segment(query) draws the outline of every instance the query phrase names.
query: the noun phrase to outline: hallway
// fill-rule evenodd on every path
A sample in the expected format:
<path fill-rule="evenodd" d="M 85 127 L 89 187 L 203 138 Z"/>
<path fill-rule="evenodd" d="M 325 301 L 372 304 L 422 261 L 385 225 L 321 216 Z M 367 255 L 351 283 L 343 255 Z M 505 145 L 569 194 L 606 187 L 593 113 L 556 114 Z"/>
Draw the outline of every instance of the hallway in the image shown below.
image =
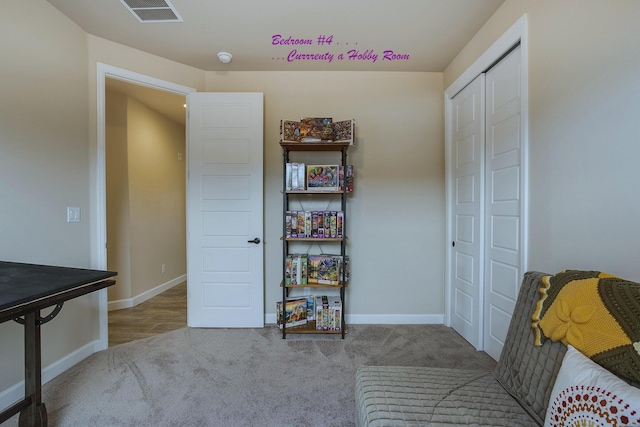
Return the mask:
<path fill-rule="evenodd" d="M 187 326 L 186 318 L 187 298 L 187 286 L 184 282 L 134 307 L 110 311 L 108 315 L 109 341 L 109 347 L 153 336 L 162 333 L 167 332 Z"/>

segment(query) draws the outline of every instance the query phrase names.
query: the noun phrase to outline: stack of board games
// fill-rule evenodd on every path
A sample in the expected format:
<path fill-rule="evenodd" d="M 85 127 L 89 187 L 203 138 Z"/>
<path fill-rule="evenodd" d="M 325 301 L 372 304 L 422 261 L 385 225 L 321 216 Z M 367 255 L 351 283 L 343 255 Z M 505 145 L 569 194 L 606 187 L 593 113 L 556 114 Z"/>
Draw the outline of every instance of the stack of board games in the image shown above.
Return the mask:
<path fill-rule="evenodd" d="M 337 238 L 339 239 L 344 237 L 344 212 L 340 211 L 297 211 L 291 210 L 285 212 L 285 238 Z"/>
<path fill-rule="evenodd" d="M 307 190 L 320 191 L 336 191 L 340 189 L 339 178 L 339 165 L 307 165 L 306 179 L 307 185 Z"/>
<path fill-rule="evenodd" d="M 307 324 L 308 319 L 307 312 L 307 298 L 303 297 L 298 297 L 296 298 L 290 298 L 286 300 L 285 309 L 285 313 L 283 313 L 282 305 L 282 301 L 277 301 L 277 325 L 281 330 L 283 327 L 283 314 L 286 319 L 286 328 Z"/>
<path fill-rule="evenodd" d="M 301 285 L 303 286 L 307 284 L 308 272 L 307 273 L 308 265 L 308 254 L 304 253 L 300 254 L 290 254 L 285 257 L 285 285 Z"/>
<path fill-rule="evenodd" d="M 297 286 L 305 287 L 308 284 L 340 285 L 340 277 L 345 277 L 345 282 L 349 280 L 349 255 L 345 256 L 344 270 L 345 276 L 341 275 L 342 262 L 343 256 L 323 254 L 318 255 L 302 253 L 300 254 L 290 254 L 285 257 L 285 280 L 284 284 L 288 287 Z"/>
<path fill-rule="evenodd" d="M 304 325 L 311 321 L 315 320 L 316 313 L 315 310 L 315 296 L 311 295 L 304 295 L 297 297 L 292 297 L 287 299 L 287 319 L 286 328 L 290 327 Z M 281 301 L 277 301 L 277 326 L 282 330 L 282 305 Z M 303 309 L 306 310 L 306 318 L 303 314 Z"/>
<path fill-rule="evenodd" d="M 340 164 L 339 171 L 339 191 L 343 191 L 344 186 L 346 183 L 347 188 L 346 190 L 348 193 L 353 192 L 354 186 L 354 170 L 353 165 L 346 165 L 346 173 L 345 175 L 344 167 Z M 346 175 L 346 179 L 345 178 Z"/>
<path fill-rule="evenodd" d="M 306 189 L 306 168 L 304 163 L 286 163 L 286 191 L 297 191 Z"/>
<path fill-rule="evenodd" d="M 310 173 L 315 175 L 315 168 L 320 167 L 326 167 L 326 165 L 310 165 L 314 171 L 310 172 L 308 167 L 303 163 L 286 163 L 285 169 L 286 179 L 285 191 L 303 191 L 309 189 L 307 182 L 307 178 Z M 338 182 L 336 187 L 333 182 L 330 188 L 325 187 L 318 187 L 316 183 L 312 180 L 311 185 L 313 191 L 321 191 L 336 190 L 343 191 L 345 183 L 345 176 L 346 174 L 346 180 L 347 192 L 352 192 L 354 185 L 354 170 L 353 165 L 347 165 L 345 174 L 345 167 L 338 164 Z"/>
<path fill-rule="evenodd" d="M 337 331 L 341 331 L 342 321 L 342 302 L 339 296 L 315 296 L 315 310 L 316 330 Z"/>
<path fill-rule="evenodd" d="M 312 284 L 316 284 L 339 285 L 341 276 L 343 258 L 339 255 L 322 254 L 318 255 L 311 254 L 308 256 L 308 260 L 307 273 L 308 271 L 307 283 Z M 349 256 L 345 255 L 344 272 L 344 280 L 345 282 L 349 280 Z"/>
<path fill-rule="evenodd" d="M 316 320 L 315 319 L 315 296 L 311 295 L 305 295 L 298 298 L 305 298 L 307 302 L 307 320 L 308 322 Z"/>

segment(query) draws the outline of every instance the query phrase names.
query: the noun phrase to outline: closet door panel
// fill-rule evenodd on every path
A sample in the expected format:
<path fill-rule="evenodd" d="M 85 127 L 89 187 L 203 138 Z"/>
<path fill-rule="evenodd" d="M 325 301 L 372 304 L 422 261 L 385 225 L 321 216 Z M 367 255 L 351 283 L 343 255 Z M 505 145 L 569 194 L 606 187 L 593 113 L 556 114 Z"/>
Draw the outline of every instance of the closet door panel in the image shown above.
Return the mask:
<path fill-rule="evenodd" d="M 451 212 L 452 238 L 450 249 L 451 304 L 450 309 L 451 326 L 476 348 L 482 349 L 482 286 L 481 282 L 483 265 L 481 255 L 483 239 L 484 147 L 484 75 L 481 75 L 453 98 L 452 143 L 451 168 L 453 176 Z"/>
<path fill-rule="evenodd" d="M 521 267 L 521 258 L 523 229 L 521 208 L 522 204 L 522 178 L 521 103 L 520 48 L 516 48 L 486 73 L 486 156 L 485 231 L 486 235 L 484 253 L 484 350 L 497 360 L 500 354 L 514 307 L 520 282 L 524 273 Z"/>

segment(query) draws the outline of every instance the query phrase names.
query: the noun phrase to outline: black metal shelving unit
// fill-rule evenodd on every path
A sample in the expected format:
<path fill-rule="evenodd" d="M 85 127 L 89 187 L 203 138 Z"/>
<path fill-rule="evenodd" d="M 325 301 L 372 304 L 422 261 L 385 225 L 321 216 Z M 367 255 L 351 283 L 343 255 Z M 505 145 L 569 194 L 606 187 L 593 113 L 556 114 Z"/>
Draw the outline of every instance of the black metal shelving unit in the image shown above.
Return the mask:
<path fill-rule="evenodd" d="M 283 235 L 282 280 L 281 284 L 282 290 L 283 313 L 285 309 L 285 303 L 289 294 L 289 290 L 294 287 L 300 288 L 304 287 L 313 288 L 338 288 L 342 304 L 341 327 L 340 331 L 316 330 L 315 321 L 310 322 L 305 325 L 287 327 L 284 321 L 282 327 L 282 338 L 286 339 L 287 333 L 304 334 L 340 334 L 344 340 L 347 329 L 345 318 L 346 314 L 346 290 L 347 284 L 345 273 L 346 246 L 347 240 L 346 234 L 348 218 L 347 211 L 347 187 L 346 182 L 347 160 L 347 153 L 350 143 L 346 142 L 280 142 L 283 152 L 283 183 L 282 187 L 283 199 Z M 291 195 L 302 195 L 303 194 L 313 195 L 324 194 L 339 194 L 341 198 L 341 209 L 343 213 L 343 227 L 345 232 L 341 238 L 286 238 L 286 213 L 289 208 Z M 302 241 L 313 243 L 340 242 L 340 254 L 343 260 L 341 264 L 339 275 L 339 285 L 314 284 L 300 285 L 285 285 L 285 279 L 286 271 L 285 260 L 289 252 L 289 243 Z M 290 160 L 290 153 L 298 151 L 313 152 L 328 151 L 341 152 L 341 164 L 344 169 L 344 184 L 341 191 L 324 191 L 320 192 L 305 190 L 286 190 L 286 184 L 287 178 L 286 165 Z"/>

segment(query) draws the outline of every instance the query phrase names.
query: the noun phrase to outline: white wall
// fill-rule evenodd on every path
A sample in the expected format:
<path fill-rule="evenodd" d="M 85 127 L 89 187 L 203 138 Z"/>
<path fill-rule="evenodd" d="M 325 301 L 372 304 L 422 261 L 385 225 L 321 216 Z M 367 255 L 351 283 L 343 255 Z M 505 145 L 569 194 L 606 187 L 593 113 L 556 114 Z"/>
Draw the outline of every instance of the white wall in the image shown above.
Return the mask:
<path fill-rule="evenodd" d="M 131 307 L 183 281 L 186 275 L 185 152 L 186 129 L 183 125 L 176 123 L 137 100 L 114 91 L 107 91 L 106 103 L 107 225 L 107 269 L 119 272 L 117 284 L 108 289 L 109 309 Z"/>
<path fill-rule="evenodd" d="M 88 142 L 89 122 L 88 103 L 87 49 L 85 33 L 44 0 L 30 0 L 18 2 L 4 2 L 0 16 L 0 93 L 0 260 L 83 267 L 89 267 L 89 150 Z M 92 345 L 97 337 L 97 297 L 90 295 L 66 303 L 58 318 L 43 326 L 42 341 L 43 367 L 79 351 L 86 356 L 94 351 Z M 4 402 L 5 390 L 23 379 L 23 328 L 14 322 L 0 323 L 0 407 Z M 81 223 L 66 223 L 66 206 L 81 207 Z"/>
<path fill-rule="evenodd" d="M 353 272 L 347 305 L 348 314 L 361 317 L 356 321 L 440 322 L 443 314 L 443 214 L 444 210 L 442 73 L 340 72 L 254 72 L 205 73 L 205 87 L 201 89 L 192 69 L 89 35 L 90 65 L 95 61 L 207 91 L 253 91 L 265 93 L 265 311 L 274 314 L 275 302 L 280 299 L 281 246 L 280 241 L 282 213 L 280 196 L 282 157 L 278 141 L 280 119 L 324 114 L 336 118 L 356 118 L 358 145 L 350 154 L 350 160 L 356 167 L 358 191 L 351 196 L 349 233 Z M 390 266 L 382 269 L 367 268 L 373 262 Z M 429 272 L 427 277 L 416 269 L 416 265 Z M 380 293 L 388 297 L 383 302 L 379 297 Z M 389 313 L 401 316 L 386 317 Z"/>
<path fill-rule="evenodd" d="M 348 198 L 348 251 L 351 257 L 351 279 L 347 293 L 346 311 L 349 321 L 361 323 L 406 322 L 441 322 L 443 313 L 444 213 L 443 85 L 441 73 L 347 72 L 230 72 L 207 74 L 207 91 L 259 91 L 265 93 L 265 196 L 265 301 L 267 313 L 274 314 L 276 301 L 281 300 L 282 251 L 280 238 L 282 234 L 282 151 L 279 142 L 279 119 L 298 119 L 302 116 L 356 119 L 356 146 L 349 150 L 348 162 L 355 166 L 355 190 Z"/>
<path fill-rule="evenodd" d="M 530 154 L 529 269 L 553 273 L 567 268 L 601 270 L 635 281 L 640 281 L 640 238 L 640 186 L 640 123 L 638 116 L 640 107 L 640 2 L 633 0 L 617 0 L 605 2 L 594 0 L 573 1 L 507 0 L 503 5 L 445 71 L 445 86 L 449 85 L 507 29 L 526 11 L 529 21 L 529 148 Z"/>
<path fill-rule="evenodd" d="M 107 247 L 107 268 L 118 273 L 117 283 L 108 289 L 108 302 L 132 299 L 131 273 L 132 267 L 131 263 L 130 212 L 128 144 L 127 145 L 128 99 L 126 95 L 113 91 L 107 91 L 105 102 L 105 121 L 106 125 L 105 134 L 106 189 Z"/>

